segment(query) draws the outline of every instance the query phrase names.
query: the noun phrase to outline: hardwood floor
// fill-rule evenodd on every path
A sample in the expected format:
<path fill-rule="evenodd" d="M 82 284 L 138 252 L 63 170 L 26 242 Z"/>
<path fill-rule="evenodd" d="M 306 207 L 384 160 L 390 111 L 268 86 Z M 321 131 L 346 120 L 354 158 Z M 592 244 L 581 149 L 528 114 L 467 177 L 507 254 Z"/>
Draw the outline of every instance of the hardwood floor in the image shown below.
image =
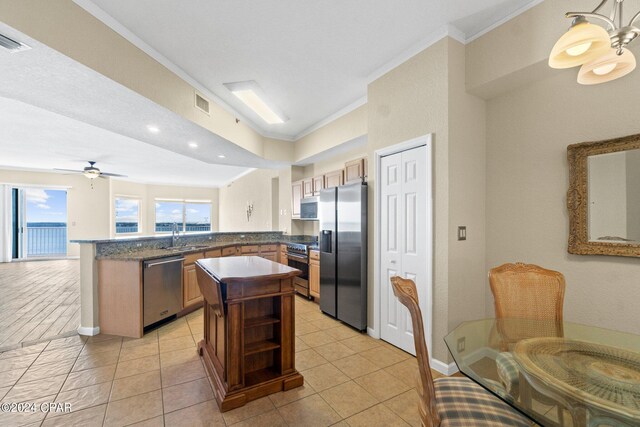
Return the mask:
<path fill-rule="evenodd" d="M 0 351 L 27 342 L 48 339 L 67 333 L 75 332 L 80 322 L 79 260 L 54 260 L 7 263 L 0 263 Z"/>

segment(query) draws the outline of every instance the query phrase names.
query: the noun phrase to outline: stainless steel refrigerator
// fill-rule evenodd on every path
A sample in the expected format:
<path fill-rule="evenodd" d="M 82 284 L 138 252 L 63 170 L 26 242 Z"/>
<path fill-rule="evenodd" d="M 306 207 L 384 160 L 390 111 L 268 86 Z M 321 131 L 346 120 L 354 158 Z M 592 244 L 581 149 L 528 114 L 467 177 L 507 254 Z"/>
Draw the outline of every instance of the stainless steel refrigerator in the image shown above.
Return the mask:
<path fill-rule="evenodd" d="M 319 221 L 320 219 L 320 307 L 323 312 L 336 318 L 359 330 L 365 330 L 367 325 L 367 184 L 356 183 L 320 191 Z"/>

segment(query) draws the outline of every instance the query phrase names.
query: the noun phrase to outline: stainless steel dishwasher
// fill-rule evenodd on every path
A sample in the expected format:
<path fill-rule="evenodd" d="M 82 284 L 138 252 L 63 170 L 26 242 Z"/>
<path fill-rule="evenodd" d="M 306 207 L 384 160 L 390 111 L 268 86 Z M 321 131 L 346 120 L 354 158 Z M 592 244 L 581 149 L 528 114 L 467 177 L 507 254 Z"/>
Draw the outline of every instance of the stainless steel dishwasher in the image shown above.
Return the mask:
<path fill-rule="evenodd" d="M 182 286 L 183 257 L 179 256 L 144 262 L 143 277 L 143 325 L 146 327 L 161 320 L 165 319 L 178 313 L 181 308 L 182 294 L 181 290 Z"/>

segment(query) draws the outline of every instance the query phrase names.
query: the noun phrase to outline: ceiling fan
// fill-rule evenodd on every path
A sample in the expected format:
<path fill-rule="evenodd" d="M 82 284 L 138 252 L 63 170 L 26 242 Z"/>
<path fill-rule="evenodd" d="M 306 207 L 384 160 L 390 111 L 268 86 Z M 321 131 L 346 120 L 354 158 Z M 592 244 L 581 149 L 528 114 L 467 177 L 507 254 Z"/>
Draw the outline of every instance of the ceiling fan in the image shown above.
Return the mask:
<path fill-rule="evenodd" d="M 66 172 L 76 173 L 83 174 L 87 178 L 92 180 L 96 178 L 117 177 L 126 177 L 126 175 L 102 172 L 100 169 L 94 166 L 96 162 L 94 161 L 88 161 L 89 165 L 82 170 L 54 169 L 54 170 Z"/>

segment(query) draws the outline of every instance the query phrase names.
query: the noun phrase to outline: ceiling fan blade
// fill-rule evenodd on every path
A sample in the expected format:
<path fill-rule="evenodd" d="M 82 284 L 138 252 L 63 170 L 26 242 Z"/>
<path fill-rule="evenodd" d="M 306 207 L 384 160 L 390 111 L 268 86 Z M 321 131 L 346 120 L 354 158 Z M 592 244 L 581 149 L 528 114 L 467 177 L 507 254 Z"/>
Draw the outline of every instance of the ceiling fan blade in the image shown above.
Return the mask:
<path fill-rule="evenodd" d="M 79 173 L 83 173 L 85 172 L 81 170 L 77 170 L 63 169 L 55 168 L 52 170 L 67 172 Z"/>
<path fill-rule="evenodd" d="M 112 177 L 128 177 L 125 175 L 111 173 L 101 172 L 101 175 Z"/>

